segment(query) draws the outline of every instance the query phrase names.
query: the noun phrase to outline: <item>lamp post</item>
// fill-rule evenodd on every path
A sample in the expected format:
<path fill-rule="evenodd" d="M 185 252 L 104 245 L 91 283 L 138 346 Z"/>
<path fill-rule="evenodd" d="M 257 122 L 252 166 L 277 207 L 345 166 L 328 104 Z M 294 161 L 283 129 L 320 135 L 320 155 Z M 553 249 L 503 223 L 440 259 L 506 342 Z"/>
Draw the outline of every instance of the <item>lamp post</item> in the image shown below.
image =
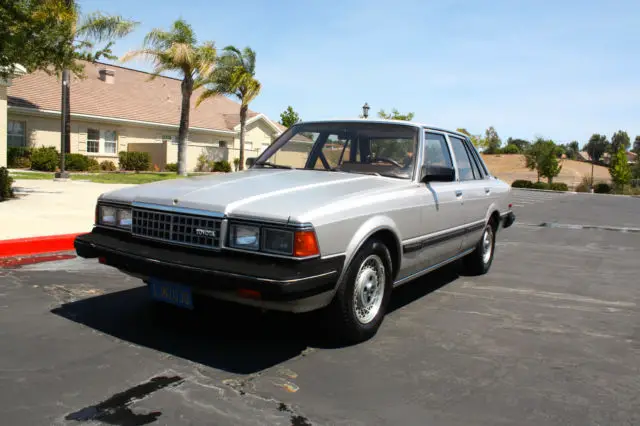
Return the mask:
<path fill-rule="evenodd" d="M 366 101 L 362 108 L 363 112 L 363 116 L 366 120 L 368 117 L 368 113 L 370 108 L 367 102 L 366 104 Z"/>

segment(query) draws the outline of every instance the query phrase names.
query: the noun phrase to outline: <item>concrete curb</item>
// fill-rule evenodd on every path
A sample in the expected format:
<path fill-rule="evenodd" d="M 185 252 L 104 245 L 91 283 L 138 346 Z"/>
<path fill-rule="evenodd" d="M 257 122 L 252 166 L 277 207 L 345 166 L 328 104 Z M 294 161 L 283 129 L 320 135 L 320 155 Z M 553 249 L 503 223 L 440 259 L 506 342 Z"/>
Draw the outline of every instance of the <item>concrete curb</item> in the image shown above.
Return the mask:
<path fill-rule="evenodd" d="M 560 191 L 543 189 L 525 188 L 518 188 L 510 187 L 514 190 L 524 191 L 539 192 L 559 193 L 570 194 L 587 195 L 594 196 L 625 197 L 636 198 L 640 198 L 640 195 L 611 194 L 605 193 L 575 192 L 577 191 Z"/>
<path fill-rule="evenodd" d="M 74 234 L 69 234 L 45 236 L 6 240 L 0 240 L 0 259 L 21 256 L 27 256 L 38 255 L 48 253 L 55 253 L 74 250 L 74 241 L 77 236 L 84 233 L 76 233 Z"/>
<path fill-rule="evenodd" d="M 0 269 L 14 269 L 23 266 L 47 262 L 66 260 L 72 259 L 77 257 L 75 252 L 65 251 L 67 252 L 53 253 L 49 253 L 37 255 L 32 255 L 0 258 Z"/>

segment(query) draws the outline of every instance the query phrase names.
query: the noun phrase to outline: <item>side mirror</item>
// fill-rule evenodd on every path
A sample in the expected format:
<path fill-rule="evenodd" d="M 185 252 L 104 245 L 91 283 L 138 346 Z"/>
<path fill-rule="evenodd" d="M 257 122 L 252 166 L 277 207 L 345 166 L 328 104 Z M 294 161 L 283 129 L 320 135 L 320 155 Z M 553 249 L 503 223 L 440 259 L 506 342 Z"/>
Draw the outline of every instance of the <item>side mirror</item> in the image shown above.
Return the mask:
<path fill-rule="evenodd" d="M 454 168 L 450 167 L 437 166 L 433 165 L 423 166 L 421 168 L 420 181 L 424 183 L 433 182 L 451 182 L 455 180 L 455 172 Z"/>
<path fill-rule="evenodd" d="M 245 164 L 246 162 L 246 166 L 251 167 L 253 166 L 256 160 L 256 158 L 254 157 L 249 157 L 251 158 L 247 158 Z"/>

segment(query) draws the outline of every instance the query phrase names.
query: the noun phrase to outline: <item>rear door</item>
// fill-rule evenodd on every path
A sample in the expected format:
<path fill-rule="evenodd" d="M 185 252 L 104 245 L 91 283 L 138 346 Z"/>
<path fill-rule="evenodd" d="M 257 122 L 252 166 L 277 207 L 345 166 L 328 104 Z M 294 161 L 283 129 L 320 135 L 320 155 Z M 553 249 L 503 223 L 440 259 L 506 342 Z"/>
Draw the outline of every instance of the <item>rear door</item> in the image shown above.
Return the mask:
<path fill-rule="evenodd" d="M 487 212 L 491 204 L 494 197 L 491 191 L 491 183 L 482 165 L 475 149 L 467 140 L 457 136 L 449 134 L 448 136 L 455 156 L 458 169 L 459 180 L 463 194 L 463 213 L 465 217 L 466 232 L 462 244 L 462 250 L 473 247 L 479 239 L 482 233 Z"/>

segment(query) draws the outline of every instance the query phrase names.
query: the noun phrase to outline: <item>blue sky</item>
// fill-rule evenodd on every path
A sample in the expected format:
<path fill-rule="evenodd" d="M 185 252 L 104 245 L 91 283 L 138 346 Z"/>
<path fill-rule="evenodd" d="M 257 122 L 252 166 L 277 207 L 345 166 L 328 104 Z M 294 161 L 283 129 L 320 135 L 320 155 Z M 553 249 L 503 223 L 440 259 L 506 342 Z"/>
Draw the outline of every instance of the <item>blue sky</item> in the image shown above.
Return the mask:
<path fill-rule="evenodd" d="M 191 23 L 200 40 L 213 40 L 220 49 L 229 44 L 252 47 L 257 53 L 257 76 L 264 86 L 261 94 L 250 107 L 275 119 L 290 104 L 305 119 L 356 117 L 366 100 L 374 113 L 381 108 L 415 112 L 415 121 L 451 128 L 464 127 L 477 135 L 493 124 L 504 142 L 509 136 L 530 139 L 539 134 L 562 143 L 577 139 L 583 145 L 593 132 L 610 136 L 619 129 L 627 130 L 632 140 L 640 133 L 640 2 L 632 0 L 593 1 L 445 0 L 435 1 L 323 0 L 246 0 L 239 2 L 212 0 L 186 0 L 181 2 L 158 0 L 79 0 L 84 12 L 97 10 L 120 14 L 142 22 L 137 31 L 117 43 L 114 50 L 118 56 L 141 45 L 144 35 L 153 27 L 167 28 L 179 16 Z M 126 66 L 149 70 L 149 64 L 134 62 Z"/>

